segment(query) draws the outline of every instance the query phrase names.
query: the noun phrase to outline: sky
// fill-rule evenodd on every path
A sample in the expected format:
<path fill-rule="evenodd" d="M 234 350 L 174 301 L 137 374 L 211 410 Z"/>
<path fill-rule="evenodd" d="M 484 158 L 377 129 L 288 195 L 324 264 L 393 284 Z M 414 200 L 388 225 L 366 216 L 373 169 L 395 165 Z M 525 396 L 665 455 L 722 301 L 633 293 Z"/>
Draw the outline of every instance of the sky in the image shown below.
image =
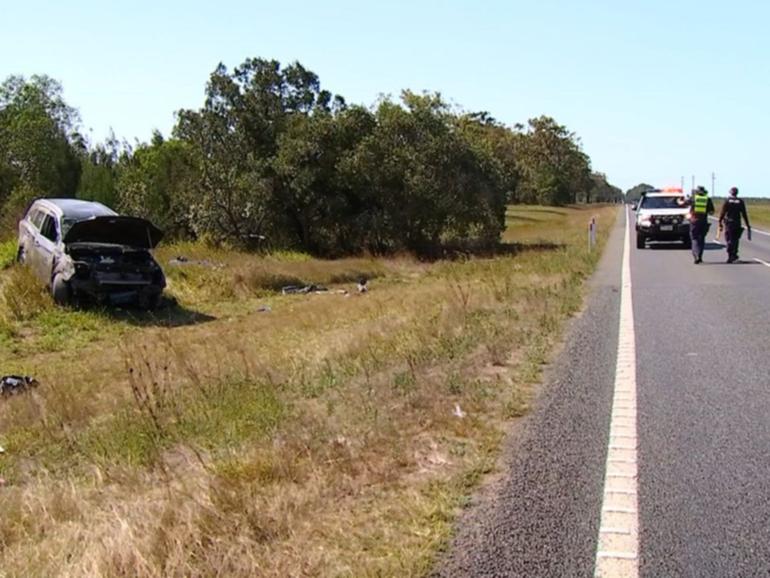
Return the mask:
<path fill-rule="evenodd" d="M 642 182 L 660 186 L 701 184 L 721 194 L 736 185 L 744 196 L 770 196 L 770 162 L 765 151 L 770 134 L 770 3 L 758 1 L 596 0 L 357 1 L 343 0 L 276 2 L 237 0 L 135 0 L 117 3 L 101 0 L 0 0 L 0 82 L 12 74 L 46 74 L 62 83 L 66 102 L 80 111 L 83 131 L 93 143 L 101 141 L 112 131 L 121 140 L 148 142 L 155 129 L 169 136 L 179 109 L 202 107 L 207 79 L 220 61 L 231 70 L 251 56 L 300 63 L 317 74 L 323 87 L 353 103 L 373 106 L 383 94 L 397 98 L 403 89 L 437 92 L 464 111 L 485 111 L 509 126 L 540 115 L 550 115 L 578 136 L 595 169 L 624 190 Z"/>

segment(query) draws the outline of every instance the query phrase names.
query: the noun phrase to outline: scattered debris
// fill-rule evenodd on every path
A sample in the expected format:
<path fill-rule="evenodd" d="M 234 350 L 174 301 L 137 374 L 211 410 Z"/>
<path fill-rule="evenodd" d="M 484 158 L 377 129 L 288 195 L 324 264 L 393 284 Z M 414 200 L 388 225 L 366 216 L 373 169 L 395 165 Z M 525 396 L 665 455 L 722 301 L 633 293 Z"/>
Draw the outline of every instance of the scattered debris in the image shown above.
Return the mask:
<path fill-rule="evenodd" d="M 283 295 L 294 294 L 324 293 L 328 292 L 327 288 L 320 285 L 310 284 L 305 286 L 301 286 L 291 285 L 283 287 L 281 291 Z"/>
<path fill-rule="evenodd" d="M 1 446 L 0 447 L 0 454 L 4 454 L 5 452 L 5 448 Z"/>
<path fill-rule="evenodd" d="M 176 257 L 169 260 L 168 264 L 174 266 L 195 265 L 212 268 L 218 269 L 224 267 L 224 264 L 211 261 L 207 259 L 200 260 L 192 259 L 181 255 Z"/>
<path fill-rule="evenodd" d="M 257 312 L 271 312 L 272 310 L 270 306 L 268 305 L 261 305 L 257 310 Z"/>
<path fill-rule="evenodd" d="M 32 387 L 36 387 L 40 384 L 35 378 L 28 376 L 7 375 L 0 378 L 0 394 L 4 397 L 21 393 Z"/>
<path fill-rule="evenodd" d="M 359 293 L 364 293 L 368 292 L 368 279 L 363 277 L 361 278 L 360 278 L 357 284 L 357 288 Z"/>
<path fill-rule="evenodd" d="M 453 415 L 461 419 L 465 417 L 466 413 L 462 410 L 459 404 L 455 404 L 454 408 Z"/>

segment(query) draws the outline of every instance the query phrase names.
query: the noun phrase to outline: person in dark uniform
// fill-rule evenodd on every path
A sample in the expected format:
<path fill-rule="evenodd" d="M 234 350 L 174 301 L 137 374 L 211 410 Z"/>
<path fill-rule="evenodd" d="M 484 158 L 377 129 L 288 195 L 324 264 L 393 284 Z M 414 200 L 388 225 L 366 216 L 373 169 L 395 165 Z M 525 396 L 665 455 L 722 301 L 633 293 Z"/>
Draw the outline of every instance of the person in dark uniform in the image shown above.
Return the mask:
<path fill-rule="evenodd" d="M 741 217 L 745 222 L 748 233 L 748 238 L 751 239 L 751 229 L 744 200 L 737 198 L 738 194 L 738 187 L 732 187 L 729 192 L 729 196 L 724 202 L 721 208 L 719 216 L 719 228 L 724 231 L 726 245 L 728 256 L 727 262 L 732 263 L 738 260 L 738 250 L 740 238 L 744 230 L 741 224 Z"/>
<path fill-rule="evenodd" d="M 703 186 L 699 186 L 696 190 L 695 188 L 690 198 L 678 203 L 682 206 L 690 206 L 690 212 L 689 212 L 691 245 L 694 264 L 702 263 L 702 258 L 705 245 L 705 238 L 709 228 L 708 215 L 713 214 L 715 211 L 712 200 L 708 196 L 708 192 Z"/>

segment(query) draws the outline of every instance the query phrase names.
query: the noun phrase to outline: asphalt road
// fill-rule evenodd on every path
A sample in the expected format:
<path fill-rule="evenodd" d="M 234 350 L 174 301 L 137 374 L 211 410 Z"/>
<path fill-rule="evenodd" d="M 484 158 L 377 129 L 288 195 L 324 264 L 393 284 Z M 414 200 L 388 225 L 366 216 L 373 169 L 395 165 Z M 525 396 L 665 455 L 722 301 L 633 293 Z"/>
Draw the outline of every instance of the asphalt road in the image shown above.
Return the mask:
<path fill-rule="evenodd" d="M 638 459 L 639 575 L 645 577 L 770 576 L 770 328 L 770 236 L 755 232 L 753 242 L 741 241 L 741 263 L 726 265 L 726 251 L 712 240 L 700 265 L 693 265 L 690 252 L 671 244 L 630 251 L 636 358 Z M 619 295 L 624 220 L 621 215 L 596 275 L 584 313 L 570 324 L 564 348 L 546 374 L 543 389 L 532 412 L 510 436 L 502 476 L 478 495 L 458 523 L 456 539 L 435 570 L 435 576 L 575 576 L 594 576 L 618 339 Z"/>

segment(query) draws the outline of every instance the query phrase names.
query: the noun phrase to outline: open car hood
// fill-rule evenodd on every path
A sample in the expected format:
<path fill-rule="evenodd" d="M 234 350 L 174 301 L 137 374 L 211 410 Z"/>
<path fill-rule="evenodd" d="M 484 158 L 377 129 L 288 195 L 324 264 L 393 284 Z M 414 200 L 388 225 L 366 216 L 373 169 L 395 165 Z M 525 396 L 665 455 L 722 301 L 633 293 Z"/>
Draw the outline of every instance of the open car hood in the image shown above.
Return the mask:
<path fill-rule="evenodd" d="M 147 220 L 135 217 L 119 216 L 100 216 L 74 223 L 63 239 L 64 244 L 79 243 L 99 243 L 120 245 L 148 249 L 154 248 L 161 240 L 163 236 L 163 232 Z"/>

